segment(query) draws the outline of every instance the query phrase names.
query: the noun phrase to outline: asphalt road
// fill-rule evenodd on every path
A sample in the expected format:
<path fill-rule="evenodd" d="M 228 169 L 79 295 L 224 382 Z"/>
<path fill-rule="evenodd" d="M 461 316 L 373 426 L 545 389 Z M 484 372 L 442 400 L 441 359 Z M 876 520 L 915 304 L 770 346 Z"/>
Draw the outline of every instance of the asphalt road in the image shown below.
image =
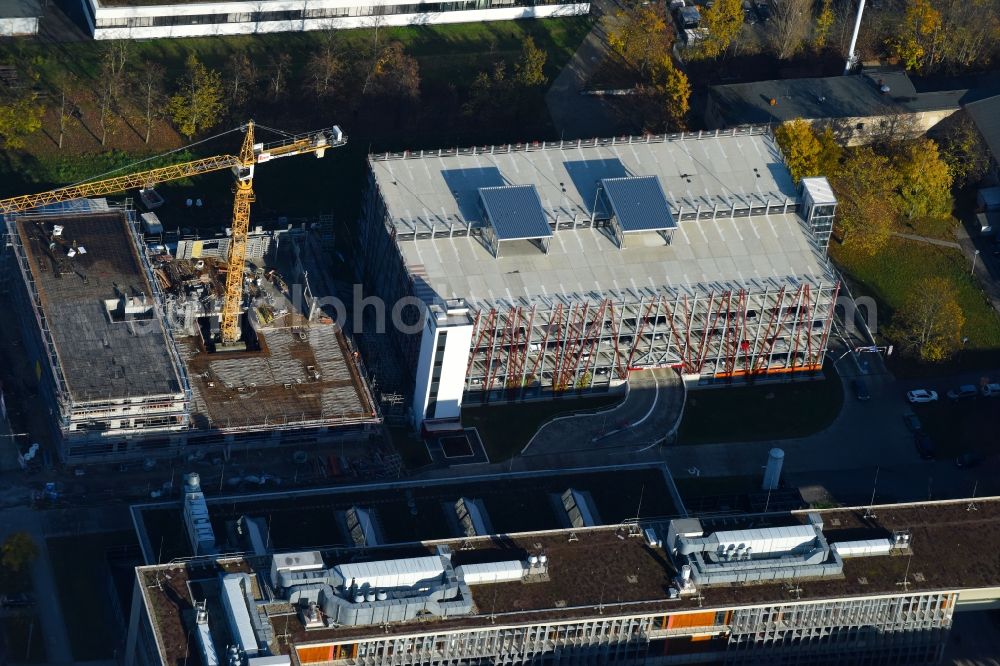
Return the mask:
<path fill-rule="evenodd" d="M 832 344 L 830 355 L 843 379 L 844 407 L 835 421 L 825 430 L 804 438 L 668 447 L 663 456 L 676 476 L 760 476 L 769 450 L 776 446 L 785 452 L 783 476 L 786 485 L 802 488 L 805 500 L 812 502 L 836 502 L 853 505 L 870 503 L 874 494 L 875 502 L 917 501 L 931 499 L 949 499 L 1000 494 L 1000 456 L 996 456 L 973 469 L 958 469 L 950 457 L 932 461 L 921 460 L 914 447 L 912 434 L 906 428 L 901 415 L 908 411 L 918 411 L 906 402 L 905 393 L 915 388 L 935 389 L 943 400 L 947 390 L 962 384 L 979 384 L 984 376 L 1000 382 L 1000 369 L 983 369 L 935 379 L 897 379 L 885 369 L 879 354 L 844 354 L 846 342 Z M 863 378 L 872 397 L 866 401 L 857 400 L 850 381 L 857 377 Z M 977 398 L 975 407 L 982 409 L 1000 409 L 1000 400 Z M 850 345 L 868 344 L 856 338 Z M 780 408 L 773 417 L 781 418 Z"/>

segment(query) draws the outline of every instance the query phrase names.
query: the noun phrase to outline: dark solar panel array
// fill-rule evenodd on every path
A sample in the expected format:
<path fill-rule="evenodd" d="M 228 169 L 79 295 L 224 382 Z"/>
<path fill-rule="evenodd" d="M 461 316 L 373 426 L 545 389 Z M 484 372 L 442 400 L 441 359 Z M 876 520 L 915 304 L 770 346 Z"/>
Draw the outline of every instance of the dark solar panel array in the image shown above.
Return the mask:
<path fill-rule="evenodd" d="M 547 222 L 537 191 L 533 185 L 518 185 L 480 188 L 479 193 L 489 221 L 499 241 L 548 238 L 552 236 L 552 232 Z"/>
<path fill-rule="evenodd" d="M 604 196 L 610 205 L 620 227 L 624 233 L 668 230 L 676 228 L 677 224 L 672 215 L 666 197 L 658 179 L 652 175 L 639 177 L 606 178 L 601 181 Z"/>

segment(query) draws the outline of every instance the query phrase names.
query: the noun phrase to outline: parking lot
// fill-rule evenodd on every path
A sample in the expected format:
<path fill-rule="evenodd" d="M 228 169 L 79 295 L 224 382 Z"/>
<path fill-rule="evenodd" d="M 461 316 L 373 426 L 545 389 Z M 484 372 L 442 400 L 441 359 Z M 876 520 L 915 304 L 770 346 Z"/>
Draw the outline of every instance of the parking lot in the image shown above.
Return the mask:
<path fill-rule="evenodd" d="M 919 430 L 925 433 L 933 447 L 935 458 L 953 459 L 968 453 L 974 453 L 988 460 L 996 455 L 996 433 L 1000 431 L 1000 394 L 995 390 L 983 390 L 993 381 L 1000 381 L 1000 375 L 983 375 L 976 381 L 971 380 L 963 384 L 934 381 L 916 388 L 934 391 L 938 399 L 928 402 L 910 404 L 903 416 L 913 414 L 917 419 L 909 419 L 908 428 L 912 431 Z M 958 390 L 963 386 L 972 387 L 964 392 Z"/>

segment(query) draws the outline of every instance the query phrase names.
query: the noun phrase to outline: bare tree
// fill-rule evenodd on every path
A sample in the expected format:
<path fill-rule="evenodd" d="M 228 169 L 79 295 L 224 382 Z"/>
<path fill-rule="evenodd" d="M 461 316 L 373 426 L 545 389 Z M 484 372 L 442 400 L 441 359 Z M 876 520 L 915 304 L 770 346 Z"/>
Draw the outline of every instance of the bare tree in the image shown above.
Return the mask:
<path fill-rule="evenodd" d="M 802 46 L 812 21 L 812 0 L 771 0 L 773 12 L 773 19 L 770 33 L 772 48 L 779 59 L 787 59 L 793 56 Z"/>
<path fill-rule="evenodd" d="M 101 81 L 101 86 L 99 96 L 99 124 L 101 131 L 100 144 L 105 147 L 109 129 L 113 129 L 112 124 L 113 119 L 112 106 L 115 87 L 110 79 L 106 79 Z"/>
<path fill-rule="evenodd" d="M 73 75 L 68 70 L 63 70 L 56 76 L 55 83 L 58 89 L 59 103 L 58 117 L 59 129 L 59 134 L 57 142 L 59 150 L 63 147 L 67 118 L 67 103 L 72 104 L 69 93 L 74 81 Z"/>
<path fill-rule="evenodd" d="M 130 45 L 129 40 L 113 40 L 108 43 L 104 53 L 104 59 L 107 64 L 109 74 L 114 78 L 119 81 L 123 78 L 128 60 Z"/>
<path fill-rule="evenodd" d="M 151 130 L 154 119 L 159 115 L 157 110 L 163 108 L 165 98 L 163 89 L 164 71 L 163 67 L 156 63 L 147 61 L 144 66 L 139 84 L 140 90 L 144 98 L 145 108 L 145 143 L 149 143 L 151 136 Z"/>
<path fill-rule="evenodd" d="M 372 29 L 372 40 L 370 54 L 362 87 L 362 95 L 367 94 L 373 75 L 375 75 L 382 57 L 382 51 L 379 40 L 380 36 L 380 28 L 385 22 L 385 10 L 384 6 L 380 0 L 376 0 L 373 13 L 365 23 Z"/>
<path fill-rule="evenodd" d="M 270 72 L 269 85 L 270 90 L 274 98 L 277 99 L 285 89 L 291 62 L 291 56 L 287 53 L 279 53 L 274 58 Z"/>
<path fill-rule="evenodd" d="M 227 73 L 229 81 L 229 93 L 231 105 L 234 111 L 241 109 L 249 99 L 252 88 L 256 85 L 259 78 L 259 74 L 254 61 L 243 52 L 233 54 L 230 60 Z"/>
<path fill-rule="evenodd" d="M 320 97 L 326 97 L 336 93 L 340 80 L 346 67 L 343 59 L 338 52 L 336 43 L 332 35 L 326 39 L 324 44 L 312 54 L 308 62 L 309 76 L 309 86 L 312 92 Z"/>
<path fill-rule="evenodd" d="M 98 99 L 99 113 L 99 123 L 101 131 L 101 146 L 106 145 L 108 133 L 114 133 L 114 122 L 117 112 L 120 108 L 121 95 L 124 89 L 124 81 L 130 46 L 127 40 L 115 40 L 107 43 L 103 50 L 100 66 Z"/>

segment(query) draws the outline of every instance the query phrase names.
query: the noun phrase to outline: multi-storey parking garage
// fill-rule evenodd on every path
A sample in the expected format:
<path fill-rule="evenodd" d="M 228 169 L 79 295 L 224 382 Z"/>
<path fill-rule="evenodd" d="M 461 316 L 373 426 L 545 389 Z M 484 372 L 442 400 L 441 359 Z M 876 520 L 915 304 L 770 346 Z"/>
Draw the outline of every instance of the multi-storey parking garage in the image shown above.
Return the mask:
<path fill-rule="evenodd" d="M 839 284 L 825 254 L 837 202 L 824 178 L 810 178 L 795 186 L 772 137 L 763 129 L 720 133 L 637 137 L 373 155 L 361 234 L 365 284 L 371 292 L 393 302 L 412 296 L 428 306 L 422 331 L 390 330 L 410 377 L 415 422 L 453 418 L 462 402 L 534 398 L 619 384 L 633 368 L 673 366 L 691 386 L 817 372 L 823 365 Z"/>

